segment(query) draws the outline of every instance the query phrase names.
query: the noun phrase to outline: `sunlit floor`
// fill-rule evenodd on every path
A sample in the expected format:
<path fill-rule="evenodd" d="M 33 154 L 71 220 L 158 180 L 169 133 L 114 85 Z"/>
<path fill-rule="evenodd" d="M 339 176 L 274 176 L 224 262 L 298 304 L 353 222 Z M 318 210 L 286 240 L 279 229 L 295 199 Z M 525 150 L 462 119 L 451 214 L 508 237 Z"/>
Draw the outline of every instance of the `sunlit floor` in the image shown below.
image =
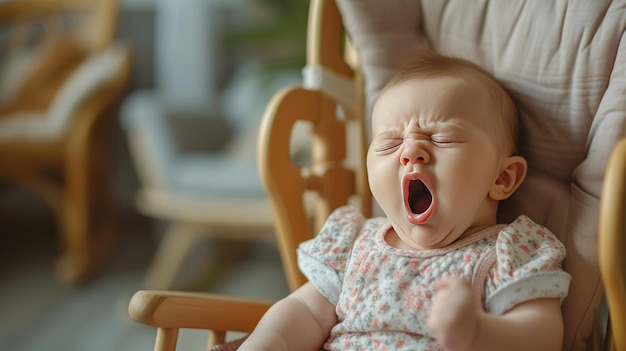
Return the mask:
<path fill-rule="evenodd" d="M 104 272 L 94 282 L 73 288 L 58 282 L 53 272 L 58 245 L 52 232 L 26 232 L 13 228 L 9 231 L 0 229 L 0 351 L 79 350 L 101 351 L 153 350 L 156 331 L 152 328 L 135 323 L 128 316 L 127 310 L 128 302 L 133 293 L 142 287 L 142 281 L 155 248 L 158 237 L 144 228 L 127 230 L 122 237 L 118 248 Z M 221 244 L 206 240 L 206 245 L 199 245 L 200 251 L 193 253 L 183 269 L 186 273 L 197 272 L 197 276 L 204 274 L 206 279 L 194 279 L 189 289 L 247 297 L 275 300 L 285 295 L 287 290 L 278 253 L 275 247 L 269 244 Z M 204 350 L 206 342 L 206 332 L 183 329 L 180 335 L 178 350 Z M 206 267 L 199 269 L 207 255 L 211 255 L 215 246 L 230 253 L 218 274 Z"/>

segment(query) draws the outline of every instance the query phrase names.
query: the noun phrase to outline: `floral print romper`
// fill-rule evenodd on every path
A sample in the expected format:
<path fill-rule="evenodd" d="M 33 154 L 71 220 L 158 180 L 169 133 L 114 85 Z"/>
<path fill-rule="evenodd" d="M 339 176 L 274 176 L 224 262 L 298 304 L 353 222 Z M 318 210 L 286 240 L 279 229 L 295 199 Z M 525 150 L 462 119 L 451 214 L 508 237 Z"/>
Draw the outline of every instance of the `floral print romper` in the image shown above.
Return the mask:
<path fill-rule="evenodd" d="M 316 238 L 301 244 L 298 250 L 298 260 L 301 271 L 318 290 L 335 305 L 339 323 L 334 326 L 323 350 L 439 350 L 437 343 L 425 326 L 437 280 L 447 276 L 463 277 L 470 281 L 485 310 L 494 315 L 501 315 L 520 302 L 540 298 L 558 298 L 562 301 L 568 293 L 570 276 L 560 269 L 565 255 L 564 247 L 553 234 L 527 217 L 521 216 L 509 225 L 496 225 L 459 240 L 446 248 L 420 251 L 401 250 L 391 247 L 383 239 L 391 225 L 386 218 L 365 219 L 355 207 L 345 206 L 334 211 Z"/>

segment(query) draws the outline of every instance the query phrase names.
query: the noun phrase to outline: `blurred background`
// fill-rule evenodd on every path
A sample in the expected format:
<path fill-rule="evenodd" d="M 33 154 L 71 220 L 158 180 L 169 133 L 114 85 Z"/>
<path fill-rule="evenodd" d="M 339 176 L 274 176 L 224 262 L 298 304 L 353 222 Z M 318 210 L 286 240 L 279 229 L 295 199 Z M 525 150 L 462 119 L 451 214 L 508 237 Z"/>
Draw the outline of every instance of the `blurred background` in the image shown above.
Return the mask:
<path fill-rule="evenodd" d="M 106 0 L 96 11 L 115 11 L 104 23 L 111 23 L 111 38 L 91 47 L 56 39 L 48 43 L 50 26 L 39 23 L 23 32 L 10 19 L 10 10 L 0 14 L 0 350 L 152 350 L 156 330 L 131 322 L 127 312 L 128 301 L 136 290 L 144 288 L 204 291 L 275 300 L 288 293 L 273 235 L 271 214 L 256 172 L 256 134 L 265 106 L 273 94 L 283 87 L 298 84 L 304 63 L 308 0 L 120 0 L 116 7 L 113 1 Z M 80 146 L 73 119 L 88 120 L 90 99 L 103 108 L 94 114 L 94 130 Z M 179 349 L 203 349 L 207 334 L 196 331 L 183 331 Z M 45 120 L 65 113 L 69 116 L 63 123 L 49 124 Z M 61 28 L 81 22 L 63 17 Z M 0 0 L 2 5 L 23 0 Z M 124 58 L 130 60 L 125 76 Z"/>

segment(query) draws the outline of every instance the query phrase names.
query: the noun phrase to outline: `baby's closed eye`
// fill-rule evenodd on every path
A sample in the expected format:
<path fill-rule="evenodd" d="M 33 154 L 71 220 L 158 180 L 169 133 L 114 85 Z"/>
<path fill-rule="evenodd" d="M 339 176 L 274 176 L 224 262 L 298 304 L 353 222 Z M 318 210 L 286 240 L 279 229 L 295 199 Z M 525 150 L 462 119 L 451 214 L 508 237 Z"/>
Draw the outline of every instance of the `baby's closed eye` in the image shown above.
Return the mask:
<path fill-rule="evenodd" d="M 385 138 L 387 139 L 376 140 L 374 143 L 374 151 L 375 151 L 379 153 L 387 153 L 395 151 L 398 147 L 402 144 L 403 140 L 402 138 Z"/>
<path fill-rule="evenodd" d="M 435 146 L 442 147 L 451 147 L 457 144 L 462 143 L 462 141 L 459 137 L 452 135 L 440 135 L 436 134 L 431 136 L 431 141 Z"/>

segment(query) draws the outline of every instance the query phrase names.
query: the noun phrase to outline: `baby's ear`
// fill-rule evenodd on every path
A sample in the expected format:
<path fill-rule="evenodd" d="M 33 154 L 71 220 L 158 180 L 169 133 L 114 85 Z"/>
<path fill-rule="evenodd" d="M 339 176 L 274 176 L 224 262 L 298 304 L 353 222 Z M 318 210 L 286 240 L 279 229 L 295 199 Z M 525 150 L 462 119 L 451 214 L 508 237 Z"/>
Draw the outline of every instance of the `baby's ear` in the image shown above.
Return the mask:
<path fill-rule="evenodd" d="M 497 201 L 506 199 L 512 195 L 522 183 L 526 175 L 527 169 L 527 162 L 522 156 L 510 156 L 502 164 L 498 176 L 493 183 L 489 193 L 490 198 Z"/>

